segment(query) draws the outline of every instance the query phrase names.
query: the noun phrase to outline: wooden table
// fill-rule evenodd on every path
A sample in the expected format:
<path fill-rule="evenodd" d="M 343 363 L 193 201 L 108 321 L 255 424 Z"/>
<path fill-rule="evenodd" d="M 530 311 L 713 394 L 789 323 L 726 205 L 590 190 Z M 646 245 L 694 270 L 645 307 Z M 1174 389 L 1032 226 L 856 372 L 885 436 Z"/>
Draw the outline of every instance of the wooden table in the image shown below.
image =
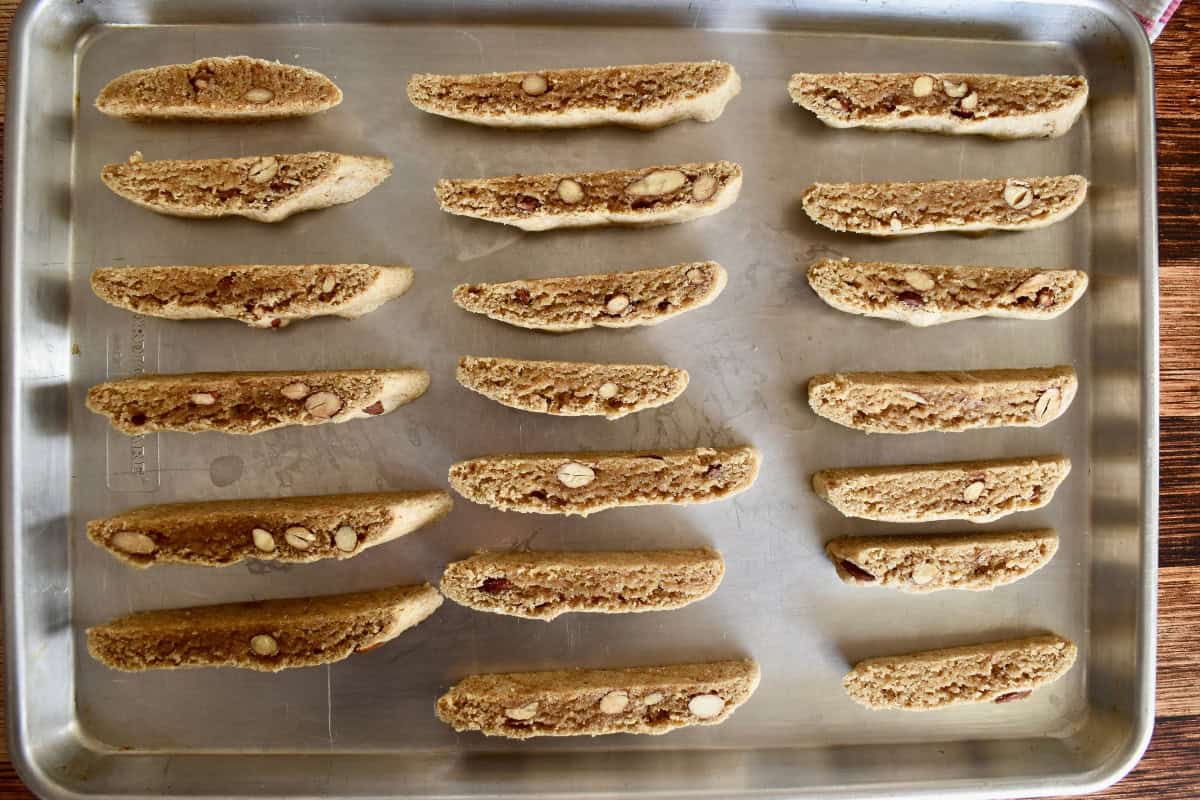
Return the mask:
<path fill-rule="evenodd" d="M 1153 740 L 1144 759 L 1127 778 L 1096 798 L 1200 798 L 1200 692 L 1195 688 L 1200 677 L 1200 0 L 1186 0 L 1154 47 L 1156 66 L 1159 176 L 1161 328 L 1161 486 L 1157 721 Z M 6 91 L 9 28 L 17 1 L 0 0 L 0 100 Z M 8 761 L 4 739 L 0 735 L 0 797 L 31 797 Z M 0 141 L 3 134 L 3 106 L 0 102 Z"/>

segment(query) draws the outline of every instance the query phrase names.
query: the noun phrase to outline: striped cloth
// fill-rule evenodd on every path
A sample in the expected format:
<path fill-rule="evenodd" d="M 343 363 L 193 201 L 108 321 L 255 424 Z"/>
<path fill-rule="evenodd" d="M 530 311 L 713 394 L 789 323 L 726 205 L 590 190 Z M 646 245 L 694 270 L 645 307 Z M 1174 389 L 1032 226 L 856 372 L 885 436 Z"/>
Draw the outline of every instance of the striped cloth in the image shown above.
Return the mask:
<path fill-rule="evenodd" d="M 1126 6 L 1137 16 L 1151 41 L 1156 39 L 1180 4 L 1182 0 L 1123 0 Z"/>

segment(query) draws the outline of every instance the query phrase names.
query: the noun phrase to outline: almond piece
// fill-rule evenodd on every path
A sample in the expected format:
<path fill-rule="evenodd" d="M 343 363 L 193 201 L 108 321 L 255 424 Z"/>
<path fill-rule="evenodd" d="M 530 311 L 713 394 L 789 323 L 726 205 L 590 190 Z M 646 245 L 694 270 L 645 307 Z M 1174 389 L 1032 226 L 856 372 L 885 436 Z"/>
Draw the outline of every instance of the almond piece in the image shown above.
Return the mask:
<path fill-rule="evenodd" d="M 1040 421 L 1044 420 L 1051 416 L 1058 411 L 1061 403 L 1061 393 L 1058 388 L 1052 387 L 1041 394 L 1035 404 L 1035 417 Z"/>
<path fill-rule="evenodd" d="M 276 548 L 276 544 L 272 535 L 269 531 L 261 528 L 254 528 L 252 531 L 252 540 L 256 548 L 263 552 L 274 552 Z"/>
<path fill-rule="evenodd" d="M 973 111 L 977 108 L 978 102 L 978 96 L 976 92 L 971 92 L 961 99 L 959 102 L 960 107 L 965 111 Z"/>
<path fill-rule="evenodd" d="M 191 394 L 189 398 L 190 402 L 196 405 L 213 405 L 215 402 L 215 397 L 213 394 L 205 392 Z"/>
<path fill-rule="evenodd" d="M 696 201 L 703 201 L 712 197 L 717 188 L 717 180 L 713 175 L 706 173 L 702 173 L 694 182 L 692 188 L 692 198 Z"/>
<path fill-rule="evenodd" d="M 556 476 L 560 483 L 569 488 L 581 488 L 591 483 L 595 478 L 595 473 L 589 466 L 573 462 L 569 462 L 559 467 Z"/>
<path fill-rule="evenodd" d="M 582 187 L 577 181 L 568 178 L 564 178 L 557 184 L 557 193 L 560 199 L 565 203 L 570 204 L 574 204 L 583 199 L 584 193 Z"/>
<path fill-rule="evenodd" d="M 912 574 L 912 582 L 916 585 L 926 585 L 932 582 L 936 578 L 939 573 L 939 569 L 934 565 L 928 562 L 922 562 L 915 567 Z"/>
<path fill-rule="evenodd" d="M 307 384 L 300 382 L 293 382 L 282 387 L 281 394 L 288 399 L 297 400 L 301 400 L 308 396 L 310 389 Z"/>
<path fill-rule="evenodd" d="M 600 399 L 605 400 L 615 397 L 618 392 L 618 388 L 616 384 L 612 382 L 606 382 L 599 387 L 597 394 Z"/>
<path fill-rule="evenodd" d="M 301 526 L 293 526 L 286 529 L 285 534 L 285 540 L 291 546 L 299 550 L 307 550 L 317 538 L 315 534 Z"/>
<path fill-rule="evenodd" d="M 954 83 L 948 80 L 943 80 L 943 88 L 946 94 L 953 98 L 963 98 L 968 92 L 968 86 L 965 82 L 959 83 Z"/>
<path fill-rule="evenodd" d="M 651 694 L 647 695 L 643 699 L 643 703 L 648 706 L 650 705 L 654 705 L 662 701 L 664 698 L 663 694 L 659 692 L 652 692 Z"/>
<path fill-rule="evenodd" d="M 250 644 L 252 651 L 256 654 L 262 656 L 271 656 L 275 655 L 279 652 L 278 643 L 272 636 L 265 634 L 260 634 L 252 637 Z"/>
<path fill-rule="evenodd" d="M 676 170 L 654 170 L 626 187 L 626 193 L 635 196 L 657 196 L 671 193 L 683 187 L 687 182 L 686 174 Z"/>
<path fill-rule="evenodd" d="M 144 534 L 130 531 L 122 531 L 115 534 L 111 540 L 111 544 L 117 549 L 130 554 L 146 555 L 153 553 L 157 548 L 156 544 L 152 538 Z"/>
<path fill-rule="evenodd" d="M 273 99 L 275 93 L 267 88 L 255 87 L 248 90 L 245 94 L 243 98 L 252 103 L 259 104 L 266 103 Z"/>
<path fill-rule="evenodd" d="M 935 283 L 932 277 L 928 274 L 919 270 L 909 270 L 904 274 L 905 281 L 911 286 L 918 291 L 928 291 L 934 288 Z"/>
<path fill-rule="evenodd" d="M 538 702 L 534 701 L 519 707 L 511 708 L 505 710 L 505 714 L 508 718 L 519 721 L 524 721 L 532 719 L 537 713 L 539 706 Z"/>
<path fill-rule="evenodd" d="M 544 76 L 537 74 L 525 75 L 521 83 L 522 90 L 527 94 L 533 96 L 540 96 L 548 91 L 549 85 Z"/>
<path fill-rule="evenodd" d="M 341 410 L 343 403 L 339 396 L 330 392 L 318 392 L 308 396 L 305 402 L 305 408 L 312 416 L 322 419 L 331 418 Z"/>
<path fill-rule="evenodd" d="M 725 706 L 725 700 L 718 695 L 714 694 L 706 694 L 692 697 L 688 704 L 689 711 L 695 716 L 701 719 L 707 719 L 715 717 L 721 713 Z"/>
<path fill-rule="evenodd" d="M 1029 184 L 1022 181 L 1010 180 L 1006 182 L 1003 194 L 1005 202 L 1013 208 L 1018 210 L 1026 208 L 1031 205 L 1033 199 L 1033 195 Z"/>
<path fill-rule="evenodd" d="M 349 553 L 354 551 L 358 544 L 358 535 L 354 529 L 347 525 L 341 525 L 335 533 L 334 540 L 336 546 L 340 551 Z"/>
<path fill-rule="evenodd" d="M 974 502 L 980 498 L 983 492 L 986 487 L 984 481 L 975 481 L 967 486 L 963 492 L 963 497 L 966 502 Z"/>
<path fill-rule="evenodd" d="M 251 165 L 248 174 L 248 178 L 251 182 L 258 183 L 267 183 L 275 177 L 278 171 L 278 161 L 272 156 L 264 156 Z"/>
<path fill-rule="evenodd" d="M 934 83 L 933 78 L 927 75 L 922 75 L 915 79 L 912 89 L 913 95 L 918 98 L 928 96 L 933 93 Z"/>
<path fill-rule="evenodd" d="M 600 700 L 599 707 L 601 713 L 608 715 L 612 715 L 620 713 L 625 710 L 629 703 L 629 697 L 627 693 L 623 691 L 614 691 L 607 694 Z"/>
<path fill-rule="evenodd" d="M 612 297 L 606 302 L 605 311 L 611 315 L 619 315 L 629 306 L 630 302 L 628 297 L 623 294 L 617 294 Z"/>

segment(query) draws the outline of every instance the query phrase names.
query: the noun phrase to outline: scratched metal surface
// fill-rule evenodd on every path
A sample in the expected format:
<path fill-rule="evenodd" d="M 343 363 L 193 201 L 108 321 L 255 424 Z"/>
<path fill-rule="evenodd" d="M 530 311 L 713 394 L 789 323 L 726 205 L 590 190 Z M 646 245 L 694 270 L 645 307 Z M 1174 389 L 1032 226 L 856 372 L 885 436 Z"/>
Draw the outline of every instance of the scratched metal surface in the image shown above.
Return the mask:
<path fill-rule="evenodd" d="M 78 95 L 67 196 L 70 252 L 61 279 L 69 312 L 56 343 L 69 342 L 68 420 L 70 655 L 54 674 L 74 691 L 64 747 L 78 754 L 55 782 L 85 793 L 426 794 L 717 791 L 993 794 L 1062 791 L 1115 777 L 1142 734 L 1149 688 L 1138 616 L 1153 580 L 1139 549 L 1155 532 L 1141 523 L 1148 508 L 1145 387 L 1154 383 L 1153 361 L 1129 341 L 1152 337 L 1156 316 L 1127 298 L 1154 275 L 1138 238 L 1148 233 L 1137 205 L 1153 192 L 1142 154 L 1143 65 L 1112 66 L 1112 48 L 1140 53 L 1109 21 L 1109 7 L 1032 5 L 1042 27 L 960 22 L 953 40 L 914 25 L 867 35 L 851 24 L 801 31 L 805 9 L 764 3 L 765 12 L 742 20 L 690 15 L 691 25 L 629 26 L 602 17 L 567 27 L 544 15 L 467 24 L 317 24 L 313 13 L 222 26 L 198 9 L 161 26 L 95 25 L 73 45 Z M 333 666 L 265 675 L 218 669 L 121 675 L 87 658 L 83 629 L 132 610 L 360 589 L 437 579 L 445 562 L 479 549 L 717 546 L 728 560 L 727 578 L 714 597 L 681 611 L 630 616 L 571 615 L 549 624 L 475 613 L 448 602 L 434 617 L 387 646 Z M 459 500 L 448 519 L 349 562 L 292 567 L 245 564 L 219 570 L 161 566 L 134 572 L 86 542 L 84 521 L 144 503 L 443 486 L 451 462 L 490 452 L 723 446 L 746 442 L 763 451 L 762 476 L 750 492 L 718 505 L 609 511 L 584 520 L 503 514 Z M 1030 455 L 1064 452 L 1076 467 L 1050 507 L 985 526 L 992 530 L 1050 526 L 1061 532 L 1060 554 L 1033 578 L 993 592 L 912 596 L 842 586 L 823 557 L 822 542 L 836 534 L 910 531 L 909 527 L 843 519 L 808 490 L 809 474 L 825 467 Z M 453 733 L 433 717 L 433 700 L 460 676 L 477 671 L 659 663 L 746 656 L 759 660 L 764 678 L 754 698 L 724 725 L 658 736 L 512 743 Z M 745 87 L 714 124 L 683 123 L 651 134 L 609 129 L 550 133 L 486 130 L 418 113 L 403 96 L 411 71 L 455 72 L 705 58 L 732 61 Z M 381 419 L 247 437 L 115 434 L 82 406 L 88 385 L 132 372 L 398 366 L 429 369 L 433 386 L 422 399 Z M 784 84 L 791 71 L 919 70 L 1084 73 L 1093 81 L 1092 111 L 1063 139 L 1012 143 L 829 130 L 789 103 Z M 411 292 L 359 321 L 315 320 L 272 333 L 225 322 L 183 323 L 135 318 L 92 297 L 87 273 L 104 264 L 408 262 L 418 273 Z M 436 178 L 645 165 L 714 159 L 738 160 L 746 172 L 740 201 L 718 217 L 660 229 L 529 233 L 441 214 L 431 191 Z M 388 155 L 396 163 L 392 179 L 358 202 L 268 226 L 240 220 L 193 221 L 157 216 L 116 198 L 96 178 L 102 165 L 141 150 L 147 159 L 244 155 L 312 149 Z M 1070 411 L 1047 429 L 868 437 L 818 419 L 806 408 L 804 384 L 817 371 L 1018 367 L 1065 363 L 1078 369 L 1082 391 Z M 1069 315 L 1045 324 L 982 319 L 924 331 L 841 314 L 821 304 L 803 280 L 808 262 L 825 255 L 933 263 L 1071 266 L 1090 270 L 1094 289 Z M 1066 222 L 1041 231 L 974 238 L 941 235 L 875 242 L 814 227 L 799 208 L 802 189 L 812 181 L 973 177 L 1082 173 L 1096 181 L 1089 204 Z M 547 336 L 508 327 L 458 310 L 449 299 L 454 284 L 659 265 L 713 258 L 730 270 L 729 286 L 715 304 L 654 328 Z M 328 73 L 346 93 L 343 105 L 315 119 L 245 125 L 132 124 L 99 116 L 90 101 L 110 77 L 136 67 L 234 52 L 298 63 Z M 1026 702 L 921 715 L 867 712 L 846 700 L 839 683 L 849 664 L 863 657 L 1046 630 L 1068 635 L 1080 644 L 1080 666 Z M 690 370 L 691 386 L 676 403 L 617 421 L 548 418 L 505 409 L 456 385 L 455 362 L 463 354 L 669 364 Z M 1070 14 L 1092 14 L 1099 31 L 1080 33 Z M 923 530 L 966 530 L 965 522 L 924 526 Z"/>

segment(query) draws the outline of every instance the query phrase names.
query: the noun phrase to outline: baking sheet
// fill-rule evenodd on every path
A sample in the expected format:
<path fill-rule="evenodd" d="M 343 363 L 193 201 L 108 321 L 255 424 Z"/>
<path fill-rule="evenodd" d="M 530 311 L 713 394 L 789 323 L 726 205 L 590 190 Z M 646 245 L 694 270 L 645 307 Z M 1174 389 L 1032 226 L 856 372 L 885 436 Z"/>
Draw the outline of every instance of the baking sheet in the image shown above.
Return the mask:
<path fill-rule="evenodd" d="M 186 24 L 94 26 L 73 46 L 78 97 L 68 186 L 69 255 L 60 272 L 68 313 L 54 347 L 71 346 L 64 413 L 69 444 L 69 570 L 73 735 L 107 764 L 104 781 L 67 769 L 83 790 L 271 794 L 288 783 L 279 759 L 254 782 L 239 778 L 252 753 L 324 760 L 313 793 L 373 794 L 389 768 L 355 769 L 356 758 L 389 756 L 397 773 L 380 793 L 447 794 L 672 790 L 871 792 L 870 786 L 941 792 L 958 780 L 972 793 L 1058 791 L 1096 781 L 1087 764 L 1144 726 L 1151 677 L 1138 620 L 1154 581 L 1141 549 L 1154 538 L 1145 494 L 1151 413 L 1141 392 L 1156 376 L 1143 345 L 1157 318 L 1126 299 L 1155 280 L 1139 237 L 1154 234 L 1134 210 L 1154 188 L 1138 144 L 1145 91 L 1087 41 L 1013 41 L 983 21 L 953 39 L 913 25 L 899 37 L 858 28 L 795 30 L 807 11 L 781 3 L 739 26 L 561 25 L 545 14 L 473 24 L 333 22 L 308 9 L 296 20 L 233 24 L 195 8 Z M 438 579 L 443 564 L 479 549 L 627 549 L 706 545 L 722 550 L 728 574 L 715 596 L 681 611 L 625 616 L 571 615 L 549 624 L 473 612 L 452 603 L 390 645 L 332 666 L 267 675 L 225 670 L 120 674 L 87 658 L 82 629 L 131 610 L 343 591 Z M 607 511 L 583 520 L 504 514 L 456 498 L 456 510 L 443 521 L 351 561 L 300 566 L 245 564 L 219 570 L 163 566 L 134 572 L 86 541 L 84 521 L 144 503 L 443 486 L 451 462 L 493 452 L 671 448 L 745 443 L 761 449 L 764 467 L 754 489 L 718 505 Z M 432 715 L 433 700 L 460 676 L 477 671 L 647 664 L 746 656 L 759 660 L 764 677 L 756 695 L 724 725 L 657 736 L 511 742 L 452 732 Z M 609 129 L 541 133 L 480 129 L 417 112 L 403 96 L 408 74 L 713 58 L 734 63 L 744 88 L 714 124 L 684 123 L 651 133 Z M 242 437 L 116 434 L 82 406 L 88 385 L 132 372 L 422 366 L 434 379 L 425 397 L 381 419 Z M 1018 142 L 829 130 L 788 101 L 786 79 L 794 71 L 912 70 L 1087 74 L 1094 88 L 1091 109 L 1065 138 Z M 273 332 L 231 322 L 178 323 L 137 317 L 102 304 L 87 288 L 90 270 L 110 264 L 407 262 L 417 270 L 413 290 L 360 321 L 318 319 Z M 437 178 L 611 168 L 718 159 L 739 161 L 746 173 L 740 201 L 719 216 L 668 228 L 530 233 L 440 213 L 431 189 Z M 394 176 L 358 202 L 268 226 L 242 220 L 194 221 L 157 216 L 118 199 L 97 180 L 100 167 L 140 149 L 147 159 L 235 156 L 314 149 L 390 156 Z M 1046 429 L 869 437 L 817 418 L 807 407 L 804 382 L 818 371 L 1022 367 L 1072 363 L 1082 386 L 1072 409 Z M 828 309 L 808 288 L 803 273 L 814 257 L 841 256 L 895 261 L 1085 268 L 1094 285 L 1072 312 L 1046 324 L 981 319 L 921 330 Z M 810 223 L 798 202 L 809 182 L 1071 174 L 1093 178 L 1090 201 L 1068 221 L 1040 231 L 975 238 L 941 235 L 877 241 L 829 232 Z M 1068 454 L 1075 468 L 1049 507 L 976 528 L 965 522 L 909 526 L 844 519 L 810 493 L 808 478 L 818 468 L 1045 454 Z M 653 328 L 543 336 L 464 313 L 449 300 L 454 284 L 646 267 L 709 258 L 723 263 L 731 280 L 716 303 Z M 343 105 L 317 118 L 246 125 L 139 124 L 103 118 L 89 104 L 107 79 L 132 68 L 237 52 L 305 65 L 330 75 L 346 93 Z M 871 713 L 847 700 L 840 677 L 859 658 L 1045 630 L 1069 636 L 1081 646 L 1078 667 L 1022 704 L 957 708 L 933 714 Z M 821 547 L 833 535 L 917 531 L 1059 529 L 1060 553 L 1034 577 L 993 592 L 914 596 L 842 586 Z M 453 367 L 462 355 L 663 363 L 689 370 L 692 384 L 676 403 L 617 421 L 540 417 L 505 408 L 456 385 Z M 214 766 L 202 773 L 168 765 L 163 782 L 128 779 L 157 759 L 176 765 L 192 756 Z M 621 774 L 571 781 L 599 763 L 626 764 Z M 1109 581 L 1113 564 L 1133 569 Z"/>

